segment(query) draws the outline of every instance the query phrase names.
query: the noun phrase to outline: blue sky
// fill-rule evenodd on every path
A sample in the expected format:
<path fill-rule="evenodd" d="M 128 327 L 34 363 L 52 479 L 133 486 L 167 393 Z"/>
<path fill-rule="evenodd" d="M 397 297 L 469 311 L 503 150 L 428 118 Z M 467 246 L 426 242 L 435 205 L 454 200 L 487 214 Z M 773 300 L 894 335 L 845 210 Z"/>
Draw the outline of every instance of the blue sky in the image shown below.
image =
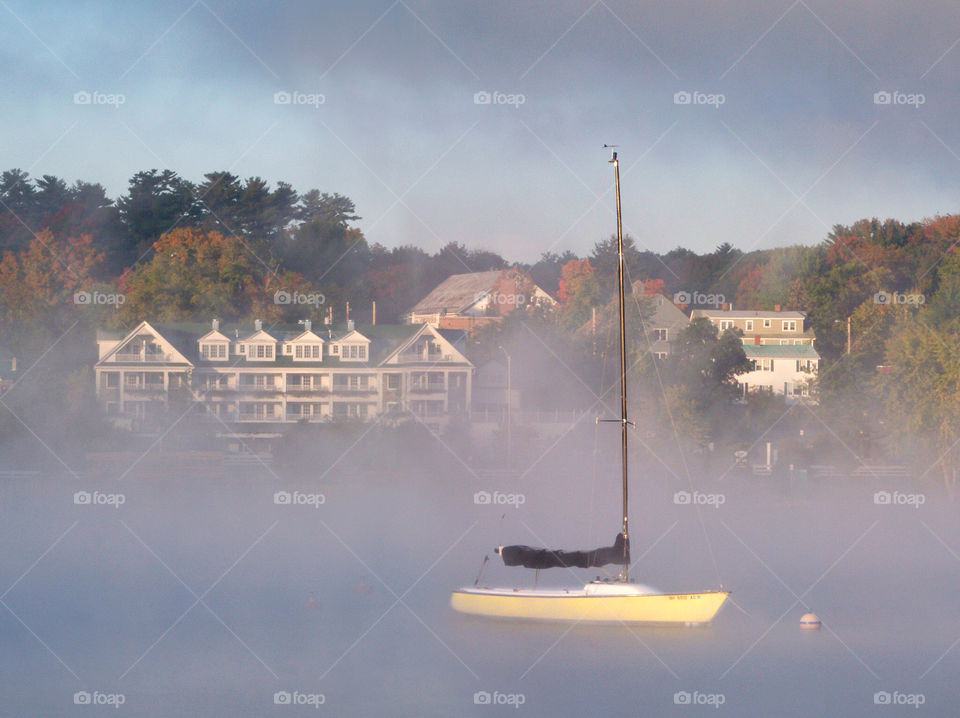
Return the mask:
<path fill-rule="evenodd" d="M 432 251 L 450 240 L 501 252 L 510 260 L 532 261 L 549 249 L 586 253 L 614 229 L 610 169 L 603 143 L 620 145 L 625 225 L 641 246 L 662 252 L 681 245 L 703 253 L 727 240 L 743 250 L 821 241 L 832 225 L 872 216 L 912 220 L 957 210 L 955 188 L 960 177 L 960 128 L 957 124 L 960 59 L 960 7 L 946 2 L 926 2 L 922 13 L 901 2 L 754 1 L 665 3 L 597 1 L 442 3 L 408 0 L 350 3 L 284 2 L 243 5 L 216 0 L 152 3 L 71 2 L 35 3 L 7 0 L 0 4 L 2 166 L 101 182 L 117 197 L 136 170 L 169 167 L 192 181 L 215 169 L 344 194 L 355 200 L 369 241 L 391 246 L 413 243 Z M 290 104 L 276 103 L 276 93 L 290 93 Z"/>

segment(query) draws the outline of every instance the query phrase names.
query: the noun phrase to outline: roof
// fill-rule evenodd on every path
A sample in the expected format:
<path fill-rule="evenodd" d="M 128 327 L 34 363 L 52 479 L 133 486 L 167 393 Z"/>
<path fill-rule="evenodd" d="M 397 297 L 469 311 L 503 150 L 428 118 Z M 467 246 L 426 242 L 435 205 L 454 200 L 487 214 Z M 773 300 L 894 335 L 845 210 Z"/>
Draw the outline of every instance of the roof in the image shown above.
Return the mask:
<path fill-rule="evenodd" d="M 766 345 L 744 344 L 743 348 L 745 355 L 749 358 L 779 358 L 802 359 L 820 359 L 820 355 L 816 351 L 811 344 L 779 345 Z"/>
<path fill-rule="evenodd" d="M 503 270 L 493 270 L 487 271 L 452 275 L 443 281 L 413 307 L 409 312 L 421 314 L 442 313 L 458 313 L 477 302 L 480 295 L 492 291 Z"/>
<path fill-rule="evenodd" d="M 323 367 L 338 367 L 363 369 L 378 366 L 396 350 L 414 337 L 426 325 L 420 324 L 357 324 L 349 331 L 345 323 L 329 326 L 325 325 L 315 326 L 312 330 L 326 342 L 336 341 L 355 331 L 368 338 L 370 342 L 367 361 L 356 360 L 342 361 L 337 357 L 326 355 L 316 361 L 300 360 L 294 361 L 294 357 L 277 353 L 274 359 L 258 361 L 235 357 L 227 360 L 207 360 L 200 355 L 198 340 L 203 336 L 210 333 L 210 323 L 179 322 L 151 325 L 162 337 L 168 341 L 195 366 L 238 369 L 247 368 L 262 368 L 293 367 L 305 369 Z M 291 324 L 265 325 L 264 330 L 279 341 L 288 341 L 304 334 L 303 325 Z M 221 324 L 220 330 L 226 337 L 245 339 L 249 334 L 248 325 L 232 324 Z M 97 330 L 98 339 L 121 340 L 130 333 L 110 330 Z"/>
<path fill-rule="evenodd" d="M 770 318 L 793 319 L 805 319 L 807 315 L 803 312 L 795 311 L 781 311 L 745 310 L 698 309 L 693 310 L 691 315 L 721 318 Z"/>

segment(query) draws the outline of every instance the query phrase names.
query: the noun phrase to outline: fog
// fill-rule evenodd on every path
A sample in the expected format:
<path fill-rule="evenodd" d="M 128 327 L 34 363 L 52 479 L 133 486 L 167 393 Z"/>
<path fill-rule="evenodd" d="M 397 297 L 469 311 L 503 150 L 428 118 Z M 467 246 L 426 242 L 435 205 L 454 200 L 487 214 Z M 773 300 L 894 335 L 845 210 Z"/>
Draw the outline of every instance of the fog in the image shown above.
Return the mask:
<path fill-rule="evenodd" d="M 709 628 L 565 625 L 494 621 L 455 614 L 449 606 L 450 590 L 473 583 L 484 555 L 490 555 L 483 584 L 531 586 L 533 572 L 504 567 L 491 548 L 502 542 L 576 549 L 608 544 L 618 530 L 619 471 L 606 451 L 617 439 L 585 418 L 539 461 L 510 472 L 479 471 L 444 437 L 410 430 L 384 454 L 384 433 L 365 430 L 342 461 L 332 453 L 312 471 L 271 465 L 192 471 L 181 463 L 142 460 L 130 471 L 53 472 L 5 477 L 1 484 L 3 558 L 0 562 L 0 664 L 6 715 L 248 716 L 302 714 L 348 716 L 482 716 L 509 711 L 538 716 L 681 715 L 715 706 L 733 715 L 867 715 L 884 708 L 885 698 L 935 714 L 951 713 L 960 653 L 956 578 L 960 573 L 960 538 L 953 501 L 932 481 L 754 476 L 716 455 L 687 476 L 666 471 L 640 447 L 632 457 L 631 526 L 635 579 L 672 592 L 726 587 L 733 595 Z M 599 572 L 557 569 L 540 573 L 539 585 L 576 586 Z M 810 609 L 825 623 L 819 631 L 801 631 L 798 620 Z M 500 492 L 491 504 L 476 504 L 475 491 Z M 74 705 L 76 692 L 87 692 L 100 706 Z M 298 706 L 275 704 L 275 693 L 285 691 Z M 498 705 L 476 704 L 475 693 L 486 691 Z M 90 492 L 91 503 L 74 503 L 76 491 Z M 275 503 L 277 491 L 289 492 L 292 503 Z"/>

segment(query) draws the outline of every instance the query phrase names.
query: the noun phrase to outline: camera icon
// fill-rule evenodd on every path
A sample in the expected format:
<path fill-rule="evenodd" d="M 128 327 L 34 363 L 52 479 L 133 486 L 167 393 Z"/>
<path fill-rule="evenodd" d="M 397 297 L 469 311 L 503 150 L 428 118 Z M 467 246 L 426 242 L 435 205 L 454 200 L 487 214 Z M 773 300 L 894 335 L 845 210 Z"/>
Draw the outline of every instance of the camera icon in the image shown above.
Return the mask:
<path fill-rule="evenodd" d="M 92 96 L 90 92 L 86 91 L 79 91 L 73 94 L 73 100 L 74 104 L 79 105 L 88 105 L 92 103 Z"/>
<path fill-rule="evenodd" d="M 290 505 L 292 500 L 292 496 L 289 492 L 283 491 L 279 491 L 274 494 L 273 500 L 276 505 Z"/>
<path fill-rule="evenodd" d="M 692 498 L 690 493 L 686 491 L 679 491 L 674 494 L 673 500 L 675 504 L 680 505 L 686 505 L 690 504 Z"/>
<path fill-rule="evenodd" d="M 891 693 L 884 691 L 880 691 L 874 693 L 874 703 L 877 705 L 891 705 Z"/>
<path fill-rule="evenodd" d="M 91 705 L 91 693 L 84 691 L 79 691 L 74 693 L 73 698 L 73 703 L 76 705 Z"/>
<path fill-rule="evenodd" d="M 691 704 L 691 694 L 686 691 L 680 691 L 675 693 L 673 698 L 674 704 L 679 705 L 687 705 Z"/>
<path fill-rule="evenodd" d="M 492 100 L 491 92 L 483 91 L 479 91 L 474 93 L 473 100 L 475 105 L 487 105 L 491 104 Z"/>
<path fill-rule="evenodd" d="M 473 500 L 475 504 L 480 505 L 486 505 L 491 504 L 492 496 L 490 492 L 484 491 L 479 491 L 474 494 Z"/>
<path fill-rule="evenodd" d="M 885 291 L 881 291 L 874 294 L 873 301 L 874 299 L 875 304 L 882 305 L 886 305 L 890 304 L 891 300 L 891 295 Z"/>
<path fill-rule="evenodd" d="M 291 704 L 292 697 L 290 692 L 284 691 L 279 691 L 274 693 L 273 700 L 275 705 L 287 705 Z"/>
<path fill-rule="evenodd" d="M 886 91 L 879 91 L 873 94 L 873 98 L 874 104 L 879 105 L 887 105 L 891 104 L 892 100 L 892 96 L 890 92 Z"/>
<path fill-rule="evenodd" d="M 473 700 L 475 705 L 487 705 L 491 704 L 491 694 L 486 691 L 478 691 L 474 693 Z"/>
<path fill-rule="evenodd" d="M 691 93 L 686 91 L 679 91 L 674 94 L 673 98 L 674 104 L 681 105 L 686 105 L 691 104 L 692 98 Z"/>
<path fill-rule="evenodd" d="M 681 291 L 675 294 L 673 300 L 674 304 L 683 305 L 690 305 L 692 298 L 689 292 Z"/>
<path fill-rule="evenodd" d="M 79 491 L 74 493 L 73 498 L 74 504 L 79 505 L 89 505 L 91 502 L 91 494 L 86 491 Z"/>
<path fill-rule="evenodd" d="M 287 105 L 291 104 L 292 100 L 292 94 L 286 91 L 279 91 L 273 94 L 273 100 L 274 104 L 281 105 Z"/>
<path fill-rule="evenodd" d="M 292 299 L 292 295 L 288 292 L 284 290 L 278 290 L 274 296 L 274 300 L 275 304 L 280 305 L 287 305 L 291 304 Z"/>
<path fill-rule="evenodd" d="M 874 503 L 878 505 L 887 505 L 891 504 L 892 498 L 890 492 L 886 491 L 879 491 L 874 494 Z"/>
<path fill-rule="evenodd" d="M 91 304 L 92 296 L 90 292 L 84 291 L 74 292 L 73 299 L 74 304 L 81 305 L 87 305 Z"/>

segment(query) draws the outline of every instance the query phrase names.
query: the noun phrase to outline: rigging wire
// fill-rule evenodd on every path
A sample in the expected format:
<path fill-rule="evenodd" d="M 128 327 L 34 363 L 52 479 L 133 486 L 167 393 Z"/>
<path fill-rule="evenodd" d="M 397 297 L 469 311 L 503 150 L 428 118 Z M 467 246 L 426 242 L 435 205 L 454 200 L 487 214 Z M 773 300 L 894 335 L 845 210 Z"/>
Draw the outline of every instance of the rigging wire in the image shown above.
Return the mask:
<path fill-rule="evenodd" d="M 653 366 L 663 401 L 664 408 L 670 421 L 671 426 L 678 449 L 685 476 L 692 496 L 694 492 L 691 475 L 674 417 L 669 406 L 659 366 L 654 357 Z M 700 505 L 692 501 L 701 529 L 719 586 L 723 589 L 723 583 L 713 546 L 706 528 Z M 643 335 L 647 342 L 646 354 L 652 355 L 649 340 L 648 327 L 642 313 L 638 295 L 630 291 L 637 308 Z M 629 268 L 625 262 L 624 270 L 629 279 Z M 629 281 L 632 290 L 632 277 Z M 637 431 L 636 426 L 633 431 Z"/>

